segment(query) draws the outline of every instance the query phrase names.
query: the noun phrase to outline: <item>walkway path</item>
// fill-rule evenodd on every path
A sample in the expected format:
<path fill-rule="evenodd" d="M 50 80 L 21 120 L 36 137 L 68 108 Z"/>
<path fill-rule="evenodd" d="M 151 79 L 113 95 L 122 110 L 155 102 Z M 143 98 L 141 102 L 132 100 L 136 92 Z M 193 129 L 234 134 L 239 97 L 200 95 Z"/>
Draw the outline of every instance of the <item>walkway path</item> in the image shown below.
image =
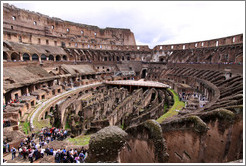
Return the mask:
<path fill-rule="evenodd" d="M 33 123 L 33 121 L 35 117 L 35 116 L 39 116 L 37 114 L 46 107 L 50 105 L 51 103 L 60 98 L 68 95 L 84 88 L 93 87 L 93 86 L 102 84 L 102 82 L 98 82 L 96 83 L 91 84 L 87 85 L 83 85 L 78 87 L 75 87 L 68 91 L 62 93 L 49 99 L 41 104 L 35 111 L 32 116 L 30 120 L 30 126 L 32 130 L 36 128 L 35 127 Z"/>

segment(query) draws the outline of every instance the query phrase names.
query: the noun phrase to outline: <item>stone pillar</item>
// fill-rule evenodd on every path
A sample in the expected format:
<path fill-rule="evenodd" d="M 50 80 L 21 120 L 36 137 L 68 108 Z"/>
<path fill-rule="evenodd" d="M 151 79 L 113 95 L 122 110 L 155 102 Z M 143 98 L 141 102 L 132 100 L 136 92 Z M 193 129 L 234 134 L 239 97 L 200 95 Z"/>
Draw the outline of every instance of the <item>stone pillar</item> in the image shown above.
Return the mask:
<path fill-rule="evenodd" d="M 19 51 L 20 60 L 23 61 L 23 57 L 21 53 Z"/>
<path fill-rule="evenodd" d="M 3 105 L 7 104 L 6 103 L 5 95 L 3 95 Z"/>
<path fill-rule="evenodd" d="M 7 57 L 7 61 L 10 60 L 11 60 L 11 53 L 9 52 L 7 53 L 6 51 Z"/>
<path fill-rule="evenodd" d="M 60 85 L 60 81 L 61 80 L 57 79 L 57 85 Z M 53 83 L 54 85 L 54 82 Z"/>
<path fill-rule="evenodd" d="M 40 63 L 41 61 L 41 56 L 42 55 L 38 54 L 39 60 Z"/>

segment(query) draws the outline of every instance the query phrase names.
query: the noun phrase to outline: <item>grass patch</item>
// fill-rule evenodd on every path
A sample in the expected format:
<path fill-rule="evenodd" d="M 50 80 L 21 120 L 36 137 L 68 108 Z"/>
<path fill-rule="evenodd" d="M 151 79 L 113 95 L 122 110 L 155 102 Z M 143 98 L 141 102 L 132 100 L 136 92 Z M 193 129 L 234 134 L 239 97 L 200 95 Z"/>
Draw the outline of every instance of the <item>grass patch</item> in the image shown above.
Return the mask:
<path fill-rule="evenodd" d="M 65 128 L 66 129 L 70 129 L 70 125 L 69 125 L 68 121 L 66 121 Z"/>
<path fill-rule="evenodd" d="M 30 122 L 23 122 L 25 123 L 20 123 L 20 127 L 21 125 L 22 127 L 23 132 L 27 135 L 30 133 Z"/>
<path fill-rule="evenodd" d="M 33 125 L 36 127 L 34 128 L 41 129 L 44 127 L 52 128 L 50 127 L 52 127 L 49 121 L 50 121 L 49 117 L 48 119 L 40 120 L 41 121 L 35 120 L 35 117 L 33 123 Z"/>
<path fill-rule="evenodd" d="M 167 113 L 164 114 L 159 118 L 157 120 L 158 123 L 162 123 L 166 118 L 171 117 L 178 114 L 178 112 L 174 110 L 181 110 L 185 105 L 185 103 L 179 100 L 179 97 L 177 93 L 172 89 L 167 89 L 173 94 L 174 102 L 173 106 L 169 109 Z M 167 105 L 165 109 L 165 104 L 164 106 L 164 112 L 166 108 L 167 110 Z"/>
<path fill-rule="evenodd" d="M 88 145 L 91 137 L 91 135 L 81 135 L 79 136 L 78 136 L 74 138 L 68 138 L 67 140 L 75 145 L 78 145 L 83 146 Z"/>

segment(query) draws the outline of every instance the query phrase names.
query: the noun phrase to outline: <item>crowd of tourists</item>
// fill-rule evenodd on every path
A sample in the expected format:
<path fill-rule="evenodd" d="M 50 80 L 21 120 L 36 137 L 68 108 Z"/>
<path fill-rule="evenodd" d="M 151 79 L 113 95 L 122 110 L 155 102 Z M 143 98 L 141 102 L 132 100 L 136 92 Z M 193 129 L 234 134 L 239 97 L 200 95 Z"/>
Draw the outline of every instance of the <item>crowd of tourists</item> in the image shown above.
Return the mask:
<path fill-rule="evenodd" d="M 87 156 L 88 155 L 87 150 L 82 147 L 82 149 L 81 150 L 73 149 L 67 150 L 64 148 L 63 150 L 59 149 L 54 150 L 54 149 L 50 148 L 46 148 L 45 150 L 45 153 L 47 153 L 47 155 L 53 155 L 55 158 L 55 163 L 84 163 Z"/>
<path fill-rule="evenodd" d="M 53 141 L 56 140 L 61 141 L 67 138 L 68 134 L 67 130 L 58 129 L 58 128 L 53 127 L 51 128 L 42 128 L 40 132 L 37 134 L 32 133 L 31 135 L 26 137 L 23 141 L 21 141 L 19 146 L 16 150 L 13 146 L 10 150 L 9 145 L 9 144 L 4 142 L 3 151 L 6 152 L 11 152 L 12 156 L 12 160 L 16 158 L 17 157 L 24 160 L 29 159 L 29 160 L 32 164 L 34 161 L 44 157 L 44 155 L 53 155 L 56 163 L 80 163 L 84 162 L 84 161 L 87 156 L 87 150 L 83 148 L 81 150 L 73 149 L 54 149 L 53 147 L 49 147 L 48 144 Z M 35 143 L 35 140 L 37 142 L 39 143 Z"/>
<path fill-rule="evenodd" d="M 3 111 L 5 111 L 6 107 L 12 103 L 21 103 L 22 101 L 23 100 L 16 99 L 12 100 L 11 98 L 10 101 L 4 104 L 3 105 Z"/>
<path fill-rule="evenodd" d="M 68 134 L 67 130 L 58 129 L 58 128 L 53 127 L 51 128 L 42 128 L 39 134 L 38 133 L 39 141 L 40 143 L 41 141 L 41 145 L 44 146 L 45 142 L 48 143 L 54 140 L 58 140 L 61 141 L 67 138 Z"/>

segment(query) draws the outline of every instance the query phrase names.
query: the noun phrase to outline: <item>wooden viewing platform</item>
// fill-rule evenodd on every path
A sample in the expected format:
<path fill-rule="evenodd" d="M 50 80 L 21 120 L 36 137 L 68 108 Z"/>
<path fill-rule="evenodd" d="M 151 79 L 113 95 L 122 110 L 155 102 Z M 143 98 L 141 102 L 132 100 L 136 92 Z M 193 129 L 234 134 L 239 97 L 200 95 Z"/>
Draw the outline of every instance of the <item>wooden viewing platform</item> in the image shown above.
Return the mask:
<path fill-rule="evenodd" d="M 112 85 L 127 86 L 143 87 L 159 88 L 170 88 L 170 86 L 159 82 L 153 81 L 147 81 L 141 80 L 137 81 L 133 80 L 119 80 L 115 81 L 105 81 L 104 83 L 107 85 Z"/>

